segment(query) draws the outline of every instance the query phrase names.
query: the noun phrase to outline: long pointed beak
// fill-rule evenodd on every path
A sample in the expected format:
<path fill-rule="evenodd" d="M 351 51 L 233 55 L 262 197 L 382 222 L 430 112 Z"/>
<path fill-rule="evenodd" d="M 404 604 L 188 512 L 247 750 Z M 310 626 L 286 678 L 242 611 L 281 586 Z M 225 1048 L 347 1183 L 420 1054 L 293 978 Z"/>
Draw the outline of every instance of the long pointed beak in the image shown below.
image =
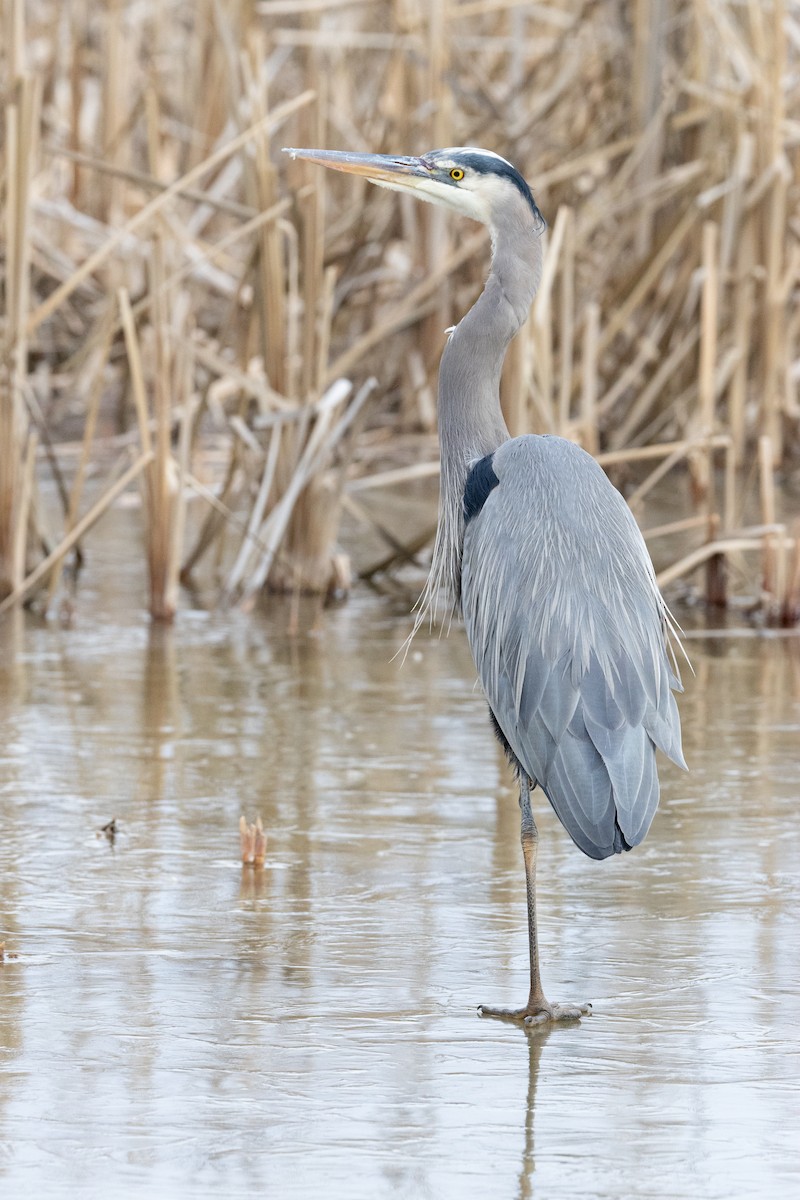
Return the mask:
<path fill-rule="evenodd" d="M 290 154 L 292 158 L 299 158 L 337 170 L 363 176 L 373 182 L 399 190 L 413 190 L 420 182 L 431 178 L 431 172 L 423 159 L 411 157 L 401 157 L 310 149 L 284 148 L 284 152 Z"/>

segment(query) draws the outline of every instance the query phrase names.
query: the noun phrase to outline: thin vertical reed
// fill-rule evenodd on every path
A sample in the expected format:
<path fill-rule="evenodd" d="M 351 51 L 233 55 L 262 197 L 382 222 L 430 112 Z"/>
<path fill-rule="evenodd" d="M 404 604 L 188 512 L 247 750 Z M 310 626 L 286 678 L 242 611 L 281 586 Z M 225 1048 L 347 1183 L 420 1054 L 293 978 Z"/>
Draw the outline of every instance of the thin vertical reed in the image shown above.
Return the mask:
<path fill-rule="evenodd" d="M 560 373 L 558 403 L 558 429 L 565 430 L 569 422 L 574 360 L 574 336 L 576 237 L 574 210 L 565 206 L 565 227 L 560 282 Z"/>
<path fill-rule="evenodd" d="M 582 354 L 581 424 L 583 445 L 591 454 L 597 454 L 599 450 L 599 436 L 597 422 L 597 377 L 598 369 L 597 354 L 600 332 L 600 308 L 596 302 L 591 302 L 586 306 Z"/>
<path fill-rule="evenodd" d="M 769 435 L 761 435 L 758 442 L 759 488 L 762 524 L 769 530 L 773 530 L 776 523 L 776 510 L 775 487 L 773 468 L 773 449 Z M 762 588 L 770 606 L 774 605 L 776 580 L 775 569 L 776 560 L 775 537 L 774 532 L 768 532 L 764 535 L 762 561 Z"/>
<path fill-rule="evenodd" d="M 29 463 L 34 442 L 23 400 L 23 388 L 27 375 L 28 342 L 26 324 L 30 301 L 31 219 L 31 185 L 38 144 L 41 81 L 24 71 L 24 21 L 22 0 L 12 0 L 10 18 L 9 64 L 12 72 L 10 95 L 5 110 L 6 203 L 4 228 L 6 255 L 6 267 L 4 293 L 6 312 L 0 352 L 0 599 L 19 588 L 24 574 L 27 548 L 28 516 L 33 485 L 25 464 Z"/>
<path fill-rule="evenodd" d="M 702 232 L 702 283 L 698 386 L 700 430 L 707 440 L 702 453 L 698 452 L 690 461 L 694 472 L 694 481 L 698 496 L 702 498 L 708 518 L 708 540 L 712 541 L 716 535 L 717 522 L 714 508 L 713 453 L 710 440 L 715 431 L 715 372 L 717 353 L 718 311 L 718 286 L 717 259 L 719 230 L 715 222 L 705 221 Z"/>

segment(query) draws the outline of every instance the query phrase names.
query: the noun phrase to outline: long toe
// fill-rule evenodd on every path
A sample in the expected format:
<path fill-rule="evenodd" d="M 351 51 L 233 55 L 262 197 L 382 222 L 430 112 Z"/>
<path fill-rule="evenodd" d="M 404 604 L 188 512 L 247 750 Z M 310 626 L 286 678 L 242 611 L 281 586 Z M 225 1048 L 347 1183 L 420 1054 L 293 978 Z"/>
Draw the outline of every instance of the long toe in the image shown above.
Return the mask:
<path fill-rule="evenodd" d="M 528 1026 L 559 1022 L 577 1021 L 583 1016 L 592 1015 L 592 1006 L 589 1002 L 581 1005 L 563 1004 L 549 1004 L 525 1015 L 524 1024 Z"/>
<path fill-rule="evenodd" d="M 575 1021 L 592 1014 L 592 1005 L 588 1003 L 579 1005 L 563 1004 L 552 1004 L 541 1002 L 534 1006 L 529 1005 L 519 1009 L 506 1009 L 483 1005 L 478 1006 L 478 1014 L 482 1017 L 489 1017 L 531 1025 L 559 1022 Z"/>

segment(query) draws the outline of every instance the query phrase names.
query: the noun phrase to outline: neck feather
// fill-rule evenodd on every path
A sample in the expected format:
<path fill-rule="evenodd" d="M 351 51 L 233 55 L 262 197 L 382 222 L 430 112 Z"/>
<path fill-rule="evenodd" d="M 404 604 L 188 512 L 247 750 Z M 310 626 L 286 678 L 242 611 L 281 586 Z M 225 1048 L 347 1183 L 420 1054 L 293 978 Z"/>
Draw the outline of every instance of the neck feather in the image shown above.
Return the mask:
<path fill-rule="evenodd" d="M 441 467 L 439 519 L 430 574 L 418 608 L 415 631 L 427 616 L 435 620 L 439 595 L 446 589 L 454 609 L 458 610 L 464 525 L 463 494 L 470 463 L 492 452 L 510 436 L 502 414 L 499 393 L 501 373 L 508 345 L 527 318 L 541 275 L 543 222 L 537 220 L 527 207 L 524 213 L 514 211 L 502 235 L 493 231 L 493 252 L 490 273 L 480 297 L 453 332 L 443 354 L 440 371 L 438 411 Z"/>

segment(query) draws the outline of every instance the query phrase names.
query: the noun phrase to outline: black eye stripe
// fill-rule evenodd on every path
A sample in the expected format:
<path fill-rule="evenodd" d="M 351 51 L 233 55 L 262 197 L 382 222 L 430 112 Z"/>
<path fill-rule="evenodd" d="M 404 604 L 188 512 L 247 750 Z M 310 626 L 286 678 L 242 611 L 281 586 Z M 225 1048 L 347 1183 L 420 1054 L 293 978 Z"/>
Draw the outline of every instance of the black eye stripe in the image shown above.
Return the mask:
<path fill-rule="evenodd" d="M 529 204 L 535 216 L 544 229 L 545 222 L 526 181 L 514 167 L 501 158 L 468 151 L 458 155 L 459 166 L 448 167 L 448 174 L 452 170 L 468 169 L 482 175 L 496 175 L 507 179 L 512 182 Z"/>

